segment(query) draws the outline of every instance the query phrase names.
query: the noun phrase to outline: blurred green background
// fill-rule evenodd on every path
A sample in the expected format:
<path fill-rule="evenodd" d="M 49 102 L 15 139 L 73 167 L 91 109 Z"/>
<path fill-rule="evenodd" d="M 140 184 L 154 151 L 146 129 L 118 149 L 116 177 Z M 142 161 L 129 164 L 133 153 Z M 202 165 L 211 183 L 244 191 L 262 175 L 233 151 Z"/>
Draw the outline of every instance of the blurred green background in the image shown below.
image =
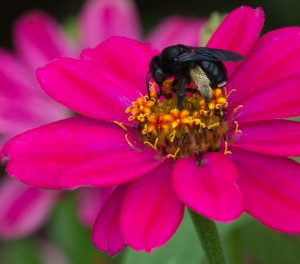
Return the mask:
<path fill-rule="evenodd" d="M 179 230 L 167 245 L 150 255 L 129 250 L 112 259 L 96 250 L 91 243 L 90 231 L 82 226 L 77 219 L 75 213 L 75 203 L 73 194 L 69 193 L 56 207 L 47 226 L 31 237 L 12 241 L 0 241 L 0 264 L 47 264 L 41 255 L 41 241 L 46 240 L 55 246 L 63 256 L 66 262 L 59 262 L 65 264 L 98 264 L 119 263 L 132 264 L 138 263 L 145 264 L 183 264 L 205 263 L 202 251 L 188 214 Z M 300 263 L 300 237 L 283 235 L 269 229 L 247 216 L 243 216 L 240 220 L 228 225 L 219 225 L 222 238 L 228 258 L 232 264 L 295 264 Z M 289 25 L 300 25 L 300 1 L 292 0 L 281 1 L 277 0 L 269 1 L 265 0 L 243 1 L 234 0 L 228 1 L 188 0 L 184 1 L 180 0 L 154 0 L 150 1 L 136 0 L 145 32 L 154 27 L 160 20 L 169 15 L 174 14 L 189 16 L 206 17 L 213 11 L 228 12 L 241 5 L 249 5 L 253 7 L 263 6 L 266 17 L 265 31 Z M 38 9 L 46 11 L 63 23 L 67 17 L 77 15 L 84 0 L 63 0 L 59 1 L 47 0 L 1 0 L 0 9 L 0 47 L 11 47 L 11 33 L 13 22 L 27 10 Z M 58 262 L 48 262 L 57 264 Z"/>
<path fill-rule="evenodd" d="M 112 258 L 99 251 L 92 245 L 90 231 L 82 226 L 79 222 L 76 216 L 76 205 L 74 193 L 68 193 L 56 207 L 49 220 L 47 226 L 32 236 L 16 240 L 8 241 L 0 241 L 0 263 L 3 264 L 184 264 L 207 264 L 188 212 L 186 212 L 184 219 L 176 233 L 167 244 L 160 248 L 153 250 L 151 254 L 141 252 L 137 252 L 129 248 L 124 250 L 116 256 Z M 245 214 L 240 219 L 229 224 L 218 224 L 218 228 L 220 233 L 229 264 L 296 264 L 300 263 L 300 237 L 285 235 L 269 229 Z M 49 256 L 49 245 L 52 249 Z"/>

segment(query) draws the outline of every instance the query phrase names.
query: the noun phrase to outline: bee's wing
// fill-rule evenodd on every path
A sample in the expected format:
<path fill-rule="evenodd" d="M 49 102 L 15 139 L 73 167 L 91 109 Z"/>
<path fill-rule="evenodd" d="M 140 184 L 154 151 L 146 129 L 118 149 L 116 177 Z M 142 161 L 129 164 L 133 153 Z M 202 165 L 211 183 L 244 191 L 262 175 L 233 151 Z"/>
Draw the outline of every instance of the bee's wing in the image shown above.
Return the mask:
<path fill-rule="evenodd" d="M 223 62 L 230 61 L 240 61 L 245 60 L 243 56 L 237 53 L 231 51 L 218 49 L 209 48 L 201 47 L 194 47 L 196 48 L 191 48 L 191 52 L 187 53 L 184 53 L 178 56 L 175 60 L 177 62 L 199 61 L 225 61 Z"/>

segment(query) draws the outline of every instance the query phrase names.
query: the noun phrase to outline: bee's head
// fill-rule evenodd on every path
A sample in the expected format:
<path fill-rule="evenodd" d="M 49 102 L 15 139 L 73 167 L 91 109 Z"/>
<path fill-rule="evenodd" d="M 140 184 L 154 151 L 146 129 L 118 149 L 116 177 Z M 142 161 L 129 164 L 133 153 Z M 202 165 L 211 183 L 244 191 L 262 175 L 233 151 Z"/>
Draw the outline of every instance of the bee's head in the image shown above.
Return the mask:
<path fill-rule="evenodd" d="M 162 84 L 163 82 L 164 81 L 170 77 L 170 75 L 168 71 L 165 68 L 162 63 L 161 57 L 159 56 L 154 56 L 151 61 L 150 64 L 150 70 L 152 77 L 157 84 Z"/>
<path fill-rule="evenodd" d="M 172 64 L 176 61 L 177 57 L 183 53 L 188 51 L 186 46 L 179 44 L 177 45 L 175 45 L 167 47 L 162 51 L 160 56 L 162 61 L 164 65 L 168 65 Z"/>

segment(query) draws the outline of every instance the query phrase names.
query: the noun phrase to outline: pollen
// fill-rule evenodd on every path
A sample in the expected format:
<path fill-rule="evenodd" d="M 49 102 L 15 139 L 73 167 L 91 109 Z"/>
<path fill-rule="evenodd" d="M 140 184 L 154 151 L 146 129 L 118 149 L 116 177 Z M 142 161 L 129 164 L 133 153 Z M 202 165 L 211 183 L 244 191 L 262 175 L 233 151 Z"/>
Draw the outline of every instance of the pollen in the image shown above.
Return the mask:
<path fill-rule="evenodd" d="M 163 87 L 164 95 L 160 97 L 156 92 L 158 88 L 155 83 L 151 83 L 149 95 L 138 98 L 126 109 L 126 113 L 130 114 L 128 120 L 134 123 L 137 130 L 140 131 L 140 139 L 146 145 L 156 150 L 162 156 L 166 156 L 175 160 L 179 158 L 187 157 L 192 155 L 200 157 L 207 152 L 217 152 L 222 151 L 227 154 L 229 153 L 226 138 L 229 125 L 224 120 L 228 104 L 227 99 L 229 97 L 223 94 L 224 90 L 219 88 L 212 90 L 212 101 L 208 102 L 199 94 L 197 87 L 193 82 L 186 87 L 186 93 L 181 111 L 177 107 L 177 98 L 176 94 L 172 89 L 172 78 L 163 82 Z M 241 133 L 238 129 L 238 124 L 236 124 L 236 133 Z"/>

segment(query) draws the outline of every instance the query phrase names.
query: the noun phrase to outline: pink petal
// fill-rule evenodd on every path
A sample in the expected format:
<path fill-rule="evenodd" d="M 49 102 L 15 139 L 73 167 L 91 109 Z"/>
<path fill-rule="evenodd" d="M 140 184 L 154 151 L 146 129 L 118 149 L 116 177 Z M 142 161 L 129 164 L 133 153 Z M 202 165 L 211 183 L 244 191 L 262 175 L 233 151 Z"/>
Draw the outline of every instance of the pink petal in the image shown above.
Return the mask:
<path fill-rule="evenodd" d="M 256 93 L 259 93 L 261 89 L 271 83 L 279 82 L 283 79 L 289 76 L 300 73 L 300 27 L 286 27 L 269 32 L 260 38 L 256 43 L 248 55 L 246 59 L 234 73 L 228 83 L 228 88 L 230 91 L 233 87 L 237 90 L 232 97 L 229 98 L 231 106 L 233 107 L 241 103 L 239 102 L 248 96 L 252 96 Z"/>
<path fill-rule="evenodd" d="M 294 74 L 296 75 L 289 76 L 281 80 L 273 82 L 264 86 L 262 86 L 250 96 L 243 98 L 235 100 L 235 101 L 244 106 L 238 111 L 235 119 L 240 123 L 261 120 L 284 118 L 294 117 L 300 115 L 300 107 L 299 103 L 300 97 L 299 89 L 300 85 L 300 74 Z M 230 116 L 233 110 L 233 107 L 228 110 L 228 116 Z M 232 96 L 236 96 L 234 92 Z"/>
<path fill-rule="evenodd" d="M 287 233 L 300 233 L 300 182 L 299 178 L 300 172 L 300 164 L 288 158 L 269 156 L 242 150 L 236 148 L 231 148 L 233 154 L 230 157 L 240 171 L 241 176 L 238 183 L 244 194 L 245 200 L 245 211 L 266 225 L 273 229 Z"/>
<path fill-rule="evenodd" d="M 180 203 L 173 190 L 171 178 L 172 166 L 172 162 L 168 161 L 167 162 L 158 167 L 143 177 L 135 181 L 130 184 L 123 201 L 121 212 L 121 229 L 125 239 L 130 246 L 137 250 L 144 250 L 149 252 L 154 248 L 165 244 L 176 231 L 183 217 L 184 211 L 184 206 Z"/>
<path fill-rule="evenodd" d="M 33 69 L 35 69 L 39 66 L 43 65 L 55 58 L 64 55 L 69 55 L 74 54 L 74 50 L 70 42 L 61 30 L 58 24 L 53 19 L 43 12 L 37 11 L 32 11 L 23 16 L 16 22 L 14 30 L 15 45 L 20 54 Z"/>
<path fill-rule="evenodd" d="M 1 132 L 0 142 L 1 150 L 4 143 L 13 136 L 32 128 L 47 123 L 69 116 L 70 114 L 69 110 L 64 107 L 53 100 L 38 86 L 38 84 L 34 78 L 34 74 L 20 59 L 10 52 L 0 48 L 0 79 L 1 87 L 0 102 L 1 106 L 0 111 L 0 134 Z"/>
<path fill-rule="evenodd" d="M 81 43 L 84 48 L 96 46 L 96 45 L 112 36 L 124 36 L 136 39 L 140 39 L 141 34 L 140 23 L 136 7 L 133 1 L 129 0 L 91 0 L 86 2 L 80 17 L 79 26 Z"/>
<path fill-rule="evenodd" d="M 0 64 L 1 88 L 1 95 L 13 97 L 23 97 L 27 95 L 29 91 L 33 94 L 37 87 L 34 87 L 35 81 L 33 72 L 28 69 L 27 65 L 14 54 L 9 51 L 4 49 L 0 49 Z"/>
<path fill-rule="evenodd" d="M 15 135 L 25 131 L 32 128 L 60 119 L 70 116 L 71 114 L 69 110 L 59 105 L 54 101 L 48 103 L 42 100 L 38 100 L 37 98 L 31 98 L 27 102 L 25 98 L 21 99 L 6 98 L 0 98 L 0 103 L 2 106 L 0 110 L 0 121 L 1 133 L 7 137 L 10 138 Z M 0 80 L 1 83 L 1 77 Z"/>
<path fill-rule="evenodd" d="M 33 80 L 31 72 L 26 67 L 17 57 L 5 50 L 0 50 L 0 79 L 1 87 L 0 102 L 1 106 L 0 111 L 0 125 L 2 134 L 11 136 L 24 131 L 32 127 L 43 119 L 40 109 L 35 111 L 36 104 L 32 104 L 33 102 L 37 103 L 35 90 L 33 88 L 37 89 L 37 83 Z M 38 117 L 41 116 L 41 119 Z"/>
<path fill-rule="evenodd" d="M 1 206 L 0 215 L 0 236 L 5 239 L 12 239 L 31 234 L 43 225 L 47 218 L 57 198 L 58 192 L 41 190 L 35 189 L 10 178 L 4 178 L 0 184 L 0 202 Z"/>
<path fill-rule="evenodd" d="M 89 161 L 68 170 L 61 175 L 61 185 L 65 188 L 73 188 L 79 185 L 84 186 L 82 185 L 99 186 L 112 186 L 124 183 L 141 176 L 157 167 L 163 160 L 157 160 L 157 155 L 155 151 L 149 148 L 149 149 L 142 151 L 136 151 L 130 150 L 108 153 L 104 153 L 105 155 L 98 155 Z"/>
<path fill-rule="evenodd" d="M 195 158 L 180 159 L 176 162 L 173 173 L 173 183 L 175 191 L 182 202 L 200 214 L 213 220 L 225 222 L 233 220 L 240 216 L 243 211 L 243 196 L 236 182 L 239 176 L 239 173 L 232 162 L 225 155 L 218 153 L 207 153 L 201 160 L 201 165 L 199 166 Z"/>
<path fill-rule="evenodd" d="M 152 49 L 148 44 L 144 44 L 137 41 L 122 37 L 113 37 L 103 42 L 94 49 L 87 49 L 82 52 L 81 59 L 85 60 L 99 68 L 108 71 L 117 81 L 126 80 L 137 89 L 138 89 L 144 94 L 146 94 L 146 76 L 149 69 L 149 64 L 152 57 L 158 53 L 158 51 Z"/>
<path fill-rule="evenodd" d="M 42 88 L 54 99 L 75 111 L 84 115 L 99 119 L 111 121 L 119 121 L 128 122 L 128 114 L 125 113 L 126 108 L 132 105 L 132 101 L 134 101 L 141 95 L 136 88 L 125 80 L 120 81 L 116 79 L 110 74 L 105 71 L 102 71 L 82 61 L 69 58 L 61 58 L 38 70 L 37 75 Z"/>
<path fill-rule="evenodd" d="M 83 224 L 90 228 L 94 225 L 96 218 L 98 215 L 100 211 L 110 194 L 112 193 L 113 189 L 112 187 L 100 188 L 86 187 L 85 187 L 78 189 L 76 193 L 78 202 L 77 201 L 78 207 L 78 215 L 80 219 Z"/>
<path fill-rule="evenodd" d="M 1 106 L 0 111 L 0 129 L 2 134 L 6 136 L 11 137 L 15 135 L 31 128 L 37 126 L 56 120 L 63 118 L 68 116 L 68 111 L 45 94 L 34 79 L 34 73 L 29 70 L 27 66 L 20 61 L 17 57 L 5 50 L 0 50 L 0 77 L 1 89 L 0 102 Z"/>
<path fill-rule="evenodd" d="M 201 28 L 205 21 L 204 19 L 186 18 L 178 16 L 170 16 L 163 20 L 150 34 L 147 39 L 151 43 L 157 48 L 161 50 L 166 47 L 171 45 L 182 44 L 192 46 L 199 46 L 201 41 L 200 34 Z"/>
<path fill-rule="evenodd" d="M 126 141 L 124 135 L 124 131 L 116 125 L 80 117 L 74 117 L 34 129 L 24 133 L 12 139 L 6 143 L 3 150 L 4 156 L 4 160 L 8 160 L 8 165 L 7 170 L 9 174 L 31 185 L 44 188 L 61 188 L 59 181 L 62 174 L 73 168 L 79 167 L 83 164 L 110 152 L 132 150 Z"/>
<path fill-rule="evenodd" d="M 234 51 L 243 55 L 246 56 L 254 44 L 258 37 L 260 33 L 263 26 L 264 20 L 264 14 L 261 8 L 254 9 L 247 6 L 243 6 L 236 9 L 229 14 L 224 20 L 221 24 L 208 42 L 207 47 L 224 49 Z M 229 76 L 234 71 L 239 64 L 237 63 L 231 63 L 227 65 L 227 69 Z"/>
<path fill-rule="evenodd" d="M 240 147 L 244 149 L 253 151 L 272 155 L 287 156 L 300 156 L 300 124 L 299 122 L 284 120 L 273 120 L 271 121 L 260 121 L 242 124 L 238 127 L 242 132 L 239 138 L 235 142 L 229 145 Z"/>
<path fill-rule="evenodd" d="M 113 192 L 104 205 L 101 210 L 93 228 L 92 238 L 94 243 L 97 248 L 111 255 L 115 255 L 125 247 L 126 243 L 121 232 L 120 227 L 120 215 L 121 205 L 125 194 L 127 189 L 127 185 L 119 185 Z"/>

